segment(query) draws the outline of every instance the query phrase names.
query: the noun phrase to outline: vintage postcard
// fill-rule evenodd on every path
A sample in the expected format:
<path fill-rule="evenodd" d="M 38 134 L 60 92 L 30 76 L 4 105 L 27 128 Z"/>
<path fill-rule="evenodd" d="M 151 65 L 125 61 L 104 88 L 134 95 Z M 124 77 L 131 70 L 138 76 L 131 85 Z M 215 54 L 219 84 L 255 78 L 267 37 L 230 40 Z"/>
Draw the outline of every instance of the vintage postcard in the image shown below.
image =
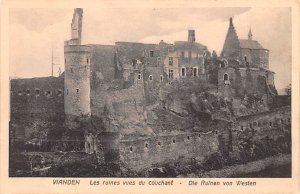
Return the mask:
<path fill-rule="evenodd" d="M 70 1 L 8 1 L 1 2 L 1 142 L 0 193 L 198 193 L 299 193 L 299 5 L 298 1 L 178 1 Z"/>

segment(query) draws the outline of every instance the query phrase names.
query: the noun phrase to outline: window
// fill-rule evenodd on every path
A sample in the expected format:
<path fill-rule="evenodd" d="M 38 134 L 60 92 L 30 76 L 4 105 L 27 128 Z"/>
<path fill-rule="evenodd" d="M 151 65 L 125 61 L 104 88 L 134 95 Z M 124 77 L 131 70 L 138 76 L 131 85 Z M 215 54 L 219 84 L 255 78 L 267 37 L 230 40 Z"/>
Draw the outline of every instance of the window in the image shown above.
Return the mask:
<path fill-rule="evenodd" d="M 69 92 L 68 93 L 69 90 L 67 88 L 66 93 L 67 96 Z"/>
<path fill-rule="evenodd" d="M 130 152 L 134 151 L 133 150 L 132 146 L 131 148 L 130 146 Z"/>
<path fill-rule="evenodd" d="M 200 132 L 198 135 L 199 139 L 201 136 Z"/>
<path fill-rule="evenodd" d="M 89 64 L 89 58 L 87 58 L 87 64 Z"/>
<path fill-rule="evenodd" d="M 224 74 L 223 79 L 224 81 L 228 81 L 229 79 L 229 78 L 228 74 Z"/>
<path fill-rule="evenodd" d="M 58 90 L 57 94 L 59 95 L 57 96 L 61 96 L 62 94 L 62 90 Z"/>
<path fill-rule="evenodd" d="M 187 139 L 190 140 L 190 136 L 187 136 Z"/>
<path fill-rule="evenodd" d="M 160 146 L 161 146 L 161 142 L 158 142 L 157 145 Z"/>
<path fill-rule="evenodd" d="M 159 66 L 160 62 L 160 57 L 157 57 L 157 63 Z"/>
<path fill-rule="evenodd" d="M 26 91 L 27 96 L 28 95 L 30 95 L 30 90 L 28 88 Z"/>
<path fill-rule="evenodd" d="M 250 123 L 249 126 L 251 128 L 253 128 L 252 123 Z"/>
<path fill-rule="evenodd" d="M 174 145 L 176 142 L 176 140 L 174 139 L 172 141 Z"/>
<path fill-rule="evenodd" d="M 194 77 L 198 76 L 198 67 L 193 67 L 193 75 Z"/>
<path fill-rule="evenodd" d="M 181 69 L 181 74 L 184 78 L 186 75 L 186 69 L 187 68 L 183 67 Z"/>
<path fill-rule="evenodd" d="M 272 122 L 269 122 L 269 126 L 271 127 L 272 126 Z"/>
<path fill-rule="evenodd" d="M 141 74 L 138 74 L 138 80 L 141 80 Z"/>
<path fill-rule="evenodd" d="M 149 81 L 153 81 L 153 76 L 151 75 L 149 75 Z"/>
<path fill-rule="evenodd" d="M 35 89 L 35 93 L 37 97 L 38 96 L 40 95 L 40 90 L 39 89 Z"/>
<path fill-rule="evenodd" d="M 168 73 L 169 79 L 173 79 L 173 70 L 171 69 L 169 69 L 169 75 Z"/>
<path fill-rule="evenodd" d="M 79 89 L 77 87 L 76 91 L 77 95 L 79 93 Z"/>
<path fill-rule="evenodd" d="M 182 51 L 181 54 L 181 58 L 182 58 L 186 57 L 184 55 L 184 51 Z"/>
<path fill-rule="evenodd" d="M 244 129 L 244 127 L 242 125 L 241 128 L 242 132 Z"/>
<path fill-rule="evenodd" d="M 146 143 L 145 146 L 145 148 L 148 148 L 148 143 Z"/>
<path fill-rule="evenodd" d="M 51 91 L 46 91 L 45 94 L 48 98 L 51 94 Z"/>
<path fill-rule="evenodd" d="M 163 75 L 160 75 L 160 80 L 162 83 L 163 79 Z"/>
<path fill-rule="evenodd" d="M 18 95 L 21 96 L 22 95 L 22 91 L 18 91 Z"/>
<path fill-rule="evenodd" d="M 215 134 L 218 134 L 218 131 L 216 129 Z"/>
<path fill-rule="evenodd" d="M 245 54 L 244 59 L 247 63 L 247 56 Z"/>
<path fill-rule="evenodd" d="M 173 66 L 173 57 L 169 57 L 169 66 Z"/>
<path fill-rule="evenodd" d="M 154 57 L 154 51 L 150 51 L 150 57 Z"/>

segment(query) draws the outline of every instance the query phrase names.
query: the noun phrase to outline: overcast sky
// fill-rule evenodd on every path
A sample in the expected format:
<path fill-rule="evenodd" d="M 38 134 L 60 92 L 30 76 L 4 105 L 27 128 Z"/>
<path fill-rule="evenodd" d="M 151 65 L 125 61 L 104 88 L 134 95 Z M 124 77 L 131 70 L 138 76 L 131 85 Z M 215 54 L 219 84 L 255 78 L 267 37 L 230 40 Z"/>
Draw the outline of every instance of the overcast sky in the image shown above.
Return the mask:
<path fill-rule="evenodd" d="M 270 50 L 270 69 L 275 72 L 275 82 L 277 89 L 283 88 L 291 82 L 291 13 L 289 8 L 185 8 L 155 9 L 145 8 L 141 9 L 128 8 L 124 9 L 83 9 L 83 44 L 113 44 L 117 41 L 128 41 L 150 43 L 157 43 L 161 40 L 170 43 L 179 40 L 187 40 L 187 29 L 196 29 L 196 41 L 207 46 L 210 51 L 215 50 L 220 54 L 227 31 L 229 17 L 233 17 L 233 22 L 239 38 L 246 38 L 250 27 L 251 27 L 253 35 L 253 39 L 257 40 L 266 48 Z M 65 40 L 70 39 L 70 25 L 73 13 L 73 9 L 10 9 L 10 76 L 17 77 L 39 77 L 51 75 L 51 47 L 54 51 L 54 61 L 57 65 L 54 70 L 56 76 L 60 66 L 63 71 L 63 45 Z"/>

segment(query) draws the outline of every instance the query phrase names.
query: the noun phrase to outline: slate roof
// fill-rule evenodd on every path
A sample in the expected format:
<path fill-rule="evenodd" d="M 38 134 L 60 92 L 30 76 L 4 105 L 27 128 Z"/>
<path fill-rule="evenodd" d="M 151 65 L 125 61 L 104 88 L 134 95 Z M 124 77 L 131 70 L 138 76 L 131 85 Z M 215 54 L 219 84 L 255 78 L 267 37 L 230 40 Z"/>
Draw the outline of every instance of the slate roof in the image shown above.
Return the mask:
<path fill-rule="evenodd" d="M 266 49 L 264 48 L 263 48 L 261 44 L 257 41 L 255 40 L 243 39 L 239 39 L 240 46 L 241 48 L 254 49 Z"/>

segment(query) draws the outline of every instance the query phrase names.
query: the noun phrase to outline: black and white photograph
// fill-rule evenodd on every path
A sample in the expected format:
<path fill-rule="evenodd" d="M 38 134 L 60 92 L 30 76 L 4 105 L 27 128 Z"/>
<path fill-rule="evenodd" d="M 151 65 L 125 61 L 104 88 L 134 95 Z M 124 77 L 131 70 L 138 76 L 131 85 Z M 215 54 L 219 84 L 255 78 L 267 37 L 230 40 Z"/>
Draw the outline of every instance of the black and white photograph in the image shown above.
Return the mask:
<path fill-rule="evenodd" d="M 292 120 L 291 107 L 292 85 L 292 7 L 156 7 L 74 7 L 64 8 L 9 8 L 9 111 L 9 177 L 23 177 L 124 178 L 174 178 L 240 178 L 242 184 L 256 184 L 242 178 L 292 178 Z M 159 179 L 162 181 L 150 183 L 163 185 L 174 184 L 170 179 Z M 200 184 L 207 185 L 212 184 L 209 180 L 205 179 Z"/>

